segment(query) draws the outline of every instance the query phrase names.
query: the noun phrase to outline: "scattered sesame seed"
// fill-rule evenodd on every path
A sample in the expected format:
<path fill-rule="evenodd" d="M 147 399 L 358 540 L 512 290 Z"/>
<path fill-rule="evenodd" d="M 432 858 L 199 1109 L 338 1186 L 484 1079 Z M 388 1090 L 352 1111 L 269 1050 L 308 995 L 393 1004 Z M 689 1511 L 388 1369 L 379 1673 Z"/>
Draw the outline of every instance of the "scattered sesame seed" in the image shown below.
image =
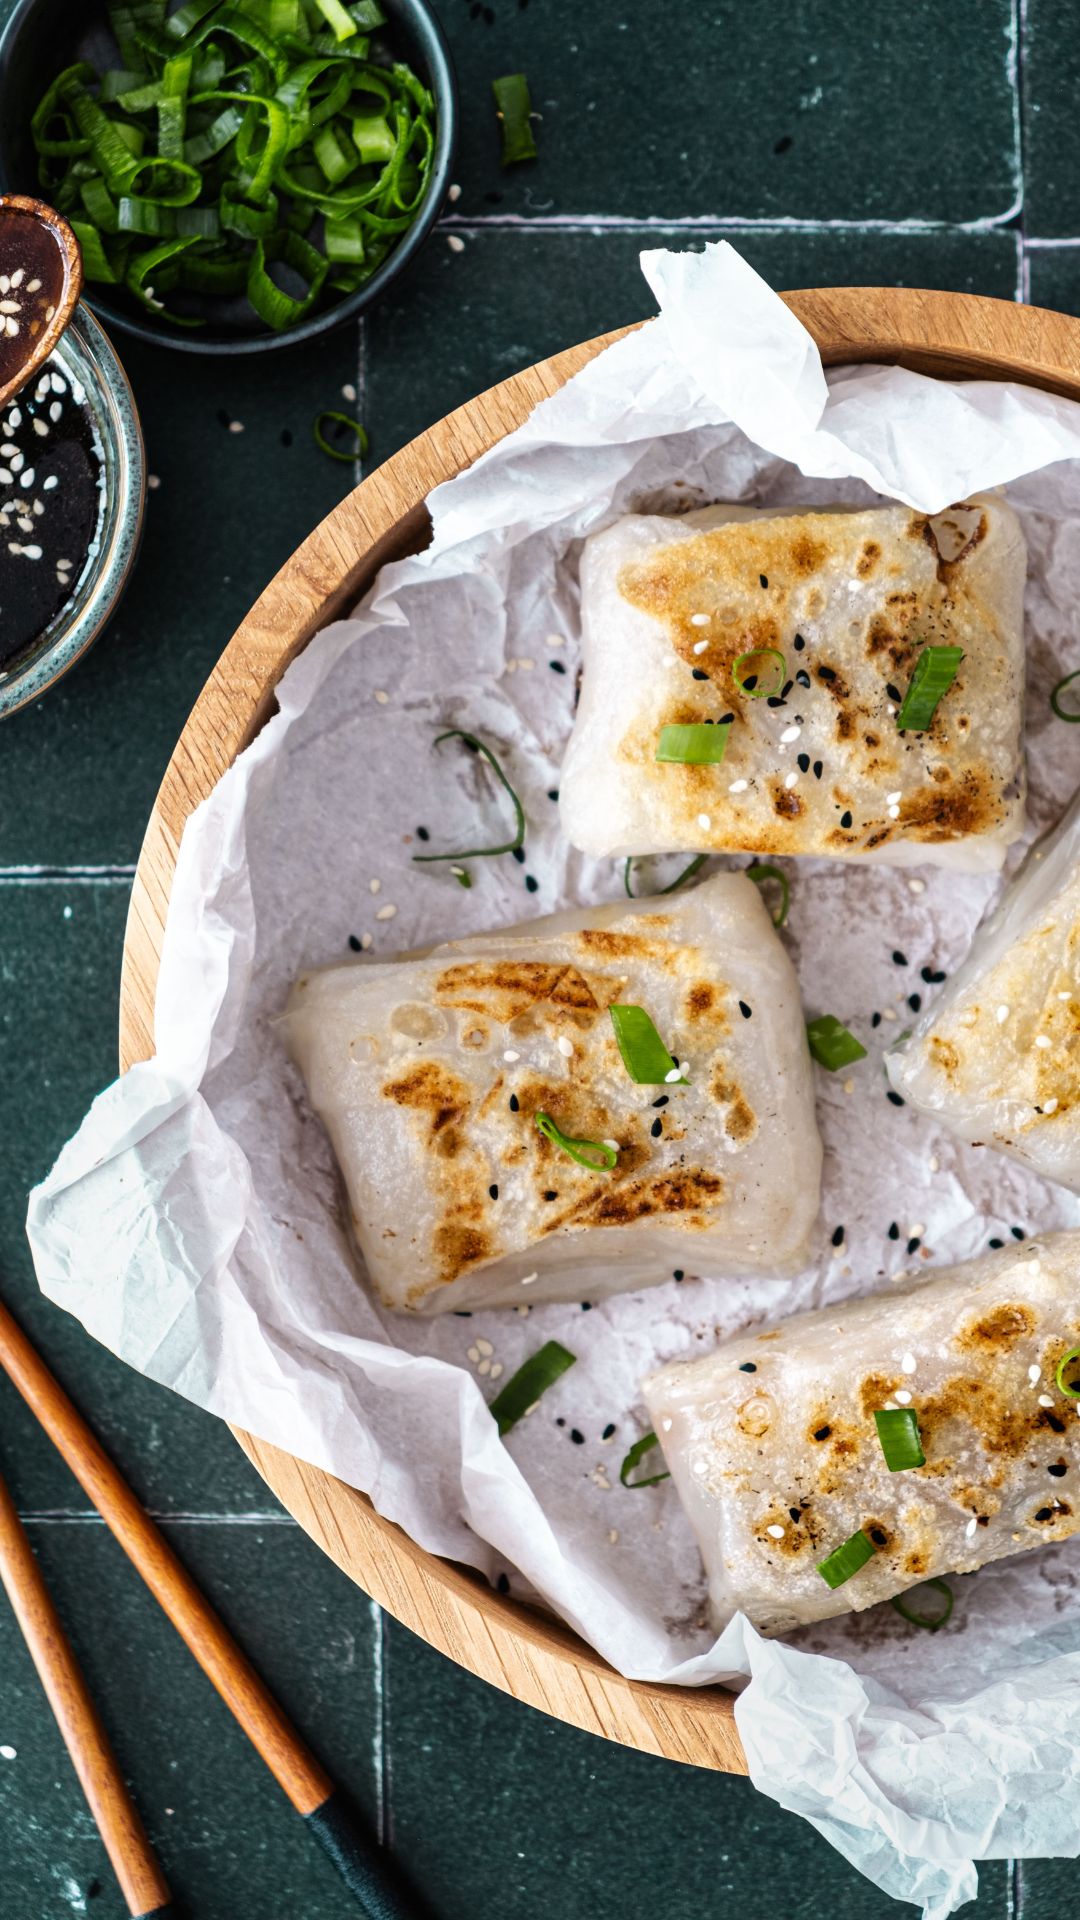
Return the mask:
<path fill-rule="evenodd" d="M 517 1051 L 511 1050 L 505 1050 L 503 1054 L 504 1061 L 508 1063 L 515 1063 L 520 1059 L 520 1055 Z"/>
<path fill-rule="evenodd" d="M 783 1526 L 778 1524 L 771 1524 L 767 1526 L 766 1531 L 769 1536 L 776 1539 L 783 1539 L 785 1530 Z"/>
<path fill-rule="evenodd" d="M 694 655 L 699 655 L 707 649 L 710 643 L 708 640 L 702 640 L 694 643 L 693 649 Z"/>
<path fill-rule="evenodd" d="M 744 777 L 736 780 L 729 785 L 728 791 L 733 794 L 743 792 L 748 788 L 749 782 Z"/>
<path fill-rule="evenodd" d="M 839 1247 L 843 1244 L 845 1236 L 845 1228 L 840 1224 L 833 1232 L 831 1240 L 831 1244 L 835 1247 Z"/>
<path fill-rule="evenodd" d="M 480 1354 L 489 1357 L 493 1354 L 494 1350 L 492 1343 L 488 1340 L 484 1338 L 477 1338 L 475 1344 Z"/>
<path fill-rule="evenodd" d="M 895 1399 L 898 1405 L 903 1406 L 909 1405 L 912 1399 L 912 1395 L 910 1391 L 906 1389 L 900 1389 L 895 1392 Z"/>
<path fill-rule="evenodd" d="M 705 671 L 699 668 L 694 668 L 692 671 L 692 677 L 697 680 L 702 681 L 707 681 L 710 677 Z"/>
<path fill-rule="evenodd" d="M 905 1102 L 902 1096 L 894 1090 L 890 1089 L 887 1093 L 887 1098 L 890 1103 L 898 1107 L 903 1107 Z"/>
<path fill-rule="evenodd" d="M 362 950 L 366 951 L 370 949 L 373 943 L 373 937 L 370 932 L 365 932 L 361 937 L 360 944 Z"/>
<path fill-rule="evenodd" d="M 853 817 L 850 810 L 845 810 L 840 819 L 840 827 L 845 830 L 849 830 L 852 826 L 853 822 Z"/>
<path fill-rule="evenodd" d="M 797 784 L 798 774 L 793 771 L 788 773 L 785 777 L 784 783 L 785 789 L 790 791 Z"/>
<path fill-rule="evenodd" d="M 48 424 L 37 416 L 33 421 L 33 430 L 41 437 L 47 437 L 48 433 Z"/>
<path fill-rule="evenodd" d="M 455 253 L 462 253 L 465 249 L 465 242 L 460 236 L 452 234 L 447 237 L 447 244 L 449 249 Z"/>
<path fill-rule="evenodd" d="M 998 1006 L 996 1010 L 996 1017 L 998 1024 L 1003 1024 L 1008 1020 L 1010 1013 L 1010 1006 L 1002 1004 Z"/>
<path fill-rule="evenodd" d="M 559 1034 L 556 1043 L 559 1051 L 564 1057 L 569 1058 L 573 1056 L 574 1052 L 573 1044 L 567 1036 Z"/>
<path fill-rule="evenodd" d="M 381 890 L 382 883 L 380 879 L 376 878 L 372 878 L 369 882 L 369 890 L 373 895 L 377 895 Z"/>
<path fill-rule="evenodd" d="M 522 1278 L 520 1283 L 522 1287 L 532 1284 L 538 1280 L 539 1276 L 538 1272 L 534 1272 L 529 1275 Z"/>
<path fill-rule="evenodd" d="M 245 430 L 244 423 L 237 420 L 230 420 L 228 430 L 233 434 L 240 434 Z"/>
<path fill-rule="evenodd" d="M 652 1137 L 656 1138 L 661 1136 L 662 1132 L 662 1120 L 659 1116 L 652 1124 L 651 1131 Z"/>
<path fill-rule="evenodd" d="M 697 627 L 709 625 L 710 620 L 710 615 L 698 612 L 690 616 L 690 624 Z"/>
<path fill-rule="evenodd" d="M 456 203 L 461 197 L 462 189 L 459 183 L 452 183 L 448 190 L 448 200 L 452 203 Z"/>
<path fill-rule="evenodd" d="M 915 1357 L 910 1351 L 904 1354 L 901 1361 L 901 1370 L 906 1374 L 910 1375 L 915 1373 L 917 1364 Z"/>
<path fill-rule="evenodd" d="M 1054 1404 L 1052 1395 L 1044 1393 L 1038 1396 L 1038 1406 L 1046 1408 L 1051 1408 Z"/>
<path fill-rule="evenodd" d="M 160 477 L 154 473 L 147 476 L 147 485 L 150 490 L 156 490 L 160 488 L 161 482 Z M 45 488 L 51 488 L 57 483 L 55 477 L 49 477 L 44 483 Z"/>
<path fill-rule="evenodd" d="M 898 1223 L 894 1221 L 890 1225 L 888 1231 L 888 1237 L 895 1242 L 899 1237 L 899 1228 Z"/>
<path fill-rule="evenodd" d="M 516 1094 L 510 1094 L 509 1107 L 511 1111 L 515 1113 L 519 1111 L 519 1102 Z"/>
<path fill-rule="evenodd" d="M 1035 1046 L 1041 1049 L 1049 1049 L 1052 1045 L 1050 1038 L 1044 1035 L 1037 1035 L 1035 1039 Z"/>
<path fill-rule="evenodd" d="M 382 705 L 388 704 L 389 696 L 385 690 L 376 690 L 373 696 L 376 703 Z"/>
<path fill-rule="evenodd" d="M 697 816 L 697 824 L 702 831 L 709 831 L 711 827 L 711 818 L 707 813 L 702 813 Z"/>
<path fill-rule="evenodd" d="M 910 878 L 907 883 L 909 890 L 916 895 L 922 894 L 925 890 L 925 882 L 916 878 Z"/>
<path fill-rule="evenodd" d="M 477 1364 L 481 1356 L 478 1349 L 475 1345 L 471 1345 L 467 1350 L 467 1357 L 473 1364 Z"/>
<path fill-rule="evenodd" d="M 800 731 L 798 724 L 792 724 L 783 731 L 780 737 L 782 743 L 789 744 L 798 739 Z"/>
<path fill-rule="evenodd" d="M 843 1082 L 843 1090 L 846 1096 L 854 1093 L 855 1089 L 855 1083 L 854 1079 L 848 1078 Z"/>
<path fill-rule="evenodd" d="M 380 908 L 377 912 L 375 917 L 379 921 L 387 921 L 395 917 L 397 910 L 396 905 L 388 904 Z"/>
<path fill-rule="evenodd" d="M 968 1538 L 973 1537 L 977 1529 L 977 1519 L 974 1515 L 967 1523 L 965 1529 L 965 1533 Z"/>
<path fill-rule="evenodd" d="M 357 390 L 354 384 L 350 382 L 347 382 L 342 385 L 341 392 L 343 397 L 350 402 L 355 402 L 357 398 Z"/>
<path fill-rule="evenodd" d="M 478 1371 L 480 1375 L 485 1377 L 490 1374 L 492 1365 L 490 1360 L 485 1358 L 480 1361 L 478 1367 Z"/>
<path fill-rule="evenodd" d="M 887 810 L 888 817 L 893 820 L 900 818 L 900 807 L 894 804 L 889 806 Z"/>
<path fill-rule="evenodd" d="M 618 1529 L 613 1528 L 609 1530 L 608 1539 L 610 1544 L 617 1544 L 619 1539 L 619 1533 Z"/>
<path fill-rule="evenodd" d="M 738 1003 L 740 1012 L 745 1019 L 752 1018 L 752 1009 L 747 1003 L 740 999 Z"/>
<path fill-rule="evenodd" d="M 1041 1367 L 1036 1364 L 1033 1364 L 1028 1367 L 1028 1380 L 1033 1385 L 1037 1384 L 1041 1377 L 1042 1371 Z"/>
<path fill-rule="evenodd" d="M 677 1064 L 665 1074 L 665 1082 L 670 1083 L 678 1081 L 682 1076 Z"/>
<path fill-rule="evenodd" d="M 1059 1103 L 1057 1096 L 1052 1096 L 1045 1101 L 1043 1108 L 1044 1115 L 1051 1115 L 1056 1111 Z"/>

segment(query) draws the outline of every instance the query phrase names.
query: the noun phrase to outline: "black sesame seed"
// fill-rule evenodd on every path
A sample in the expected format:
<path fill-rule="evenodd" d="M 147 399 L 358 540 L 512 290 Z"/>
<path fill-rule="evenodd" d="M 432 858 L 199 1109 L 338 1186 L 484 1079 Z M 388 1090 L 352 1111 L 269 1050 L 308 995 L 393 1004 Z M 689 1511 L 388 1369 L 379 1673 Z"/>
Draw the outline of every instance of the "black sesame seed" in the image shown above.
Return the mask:
<path fill-rule="evenodd" d="M 795 1507 L 788 1507 L 789 1515 L 794 1524 L 800 1524 L 802 1516 L 800 1509 Z"/>
<path fill-rule="evenodd" d="M 559 791 L 555 789 L 553 790 L 548 790 L 547 797 L 553 802 L 557 802 L 559 798 Z"/>
<path fill-rule="evenodd" d="M 821 779 L 823 770 L 823 764 L 820 760 L 816 760 L 813 765 L 814 776 L 819 780 Z"/>
<path fill-rule="evenodd" d="M 879 1011 L 875 1011 L 871 1017 L 871 1026 L 875 1029 L 881 1025 L 882 1016 Z"/>
<path fill-rule="evenodd" d="M 989 1247 L 994 1250 L 1000 1250 L 1004 1245 L 1003 1240 L 995 1237 L 990 1239 L 988 1243 Z"/>
<path fill-rule="evenodd" d="M 947 977 L 945 970 L 939 970 L 929 974 L 929 982 L 932 984 L 938 984 L 943 983 Z"/>
<path fill-rule="evenodd" d="M 797 755 L 797 763 L 801 772 L 805 773 L 809 771 L 810 763 L 808 754 L 804 752 Z"/>
<path fill-rule="evenodd" d="M 565 665 L 561 662 L 557 660 L 551 660 L 549 663 L 550 670 L 560 675 L 564 675 L 566 671 Z"/>
<path fill-rule="evenodd" d="M 757 685 L 757 675 L 750 675 L 745 677 L 742 683 L 742 691 L 749 693 L 753 693 Z"/>
<path fill-rule="evenodd" d="M 293 438 L 291 431 L 287 429 L 283 429 L 280 435 L 280 442 L 285 447 L 291 446 Z"/>
<path fill-rule="evenodd" d="M 764 574 L 759 574 L 759 578 L 760 584 L 763 589 L 767 589 L 769 584 L 767 576 Z"/>
<path fill-rule="evenodd" d="M 1067 1471 L 1067 1465 L 1063 1463 L 1055 1463 L 1048 1466 L 1047 1472 L 1053 1477 L 1058 1478 L 1064 1477 Z"/>
<path fill-rule="evenodd" d="M 889 699 L 898 704 L 902 703 L 902 696 L 895 686 L 890 683 L 886 687 L 886 693 Z"/>
<path fill-rule="evenodd" d="M 841 1225 L 836 1228 L 833 1232 L 831 1242 L 834 1247 L 839 1247 L 843 1244 L 845 1236 L 845 1228 Z"/>
<path fill-rule="evenodd" d="M 831 1428 L 829 1425 L 825 1425 L 814 1431 L 813 1438 L 817 1441 L 824 1441 L 830 1436 Z"/>
<path fill-rule="evenodd" d="M 739 1371 L 750 1373 L 756 1372 L 757 1368 L 756 1363 L 748 1362 L 740 1363 Z"/>
<path fill-rule="evenodd" d="M 581 1311 L 586 1312 L 592 1310 L 592 1303 L 588 1302 L 580 1302 Z"/>
<path fill-rule="evenodd" d="M 658 1117 L 652 1124 L 651 1131 L 652 1137 L 657 1138 L 661 1136 L 662 1132 L 662 1119 Z"/>
<path fill-rule="evenodd" d="M 525 859 L 525 853 L 523 848 L 515 846 L 512 850 L 513 859 L 519 864 L 523 864 Z"/>
<path fill-rule="evenodd" d="M 543 1196 L 546 1202 L 554 1202 L 558 1197 L 557 1190 L 546 1190 Z"/>
<path fill-rule="evenodd" d="M 790 150 L 793 143 L 792 135 L 784 135 L 773 144 L 773 151 L 774 155 L 780 155 Z"/>
<path fill-rule="evenodd" d="M 705 671 L 699 668 L 692 669 L 692 676 L 695 680 L 702 681 L 707 681 L 710 677 Z"/>
<path fill-rule="evenodd" d="M 499 1195 L 499 1188 L 497 1184 L 494 1183 L 489 1186 L 489 1196 L 494 1201 L 498 1199 Z"/>
<path fill-rule="evenodd" d="M 921 996 L 918 992 L 914 992 L 908 996 L 907 1004 L 912 1011 L 916 1013 L 920 1011 L 922 1003 Z"/>
<path fill-rule="evenodd" d="M 890 1225 L 888 1231 L 888 1237 L 895 1242 L 899 1237 L 899 1228 L 897 1222 L 893 1221 Z"/>
<path fill-rule="evenodd" d="M 845 810 L 841 816 L 840 823 L 841 828 L 847 830 L 851 828 L 853 823 L 853 817 L 850 810 Z"/>
<path fill-rule="evenodd" d="M 429 841 L 430 837 L 429 830 L 424 826 L 418 826 L 415 831 L 418 839 L 424 842 Z"/>
<path fill-rule="evenodd" d="M 1015 1226 L 1011 1229 L 1012 1237 L 1018 1241 L 1025 1241 L 1026 1235 L 1024 1230 Z"/>
<path fill-rule="evenodd" d="M 453 1310 L 454 1317 L 472 1317 L 472 1313 L 471 1310 Z"/>
<path fill-rule="evenodd" d="M 728 712 L 723 715 L 716 724 L 725 725 L 733 724 L 735 716 L 733 712 Z"/>
<path fill-rule="evenodd" d="M 361 940 L 356 936 L 351 933 L 348 939 L 348 944 L 351 950 L 359 953 L 362 949 Z"/>
<path fill-rule="evenodd" d="M 497 1590 L 500 1594 L 508 1594 L 510 1591 L 510 1583 L 506 1573 L 500 1573 L 497 1578 L 496 1584 Z"/>
<path fill-rule="evenodd" d="M 836 677 L 836 671 L 828 666 L 821 666 L 818 670 L 818 674 L 820 679 L 828 683 L 835 681 Z"/>
<path fill-rule="evenodd" d="M 920 971 L 921 977 L 925 983 L 929 984 L 934 981 L 934 971 L 928 966 L 924 965 Z"/>
<path fill-rule="evenodd" d="M 790 679 L 785 682 L 780 691 L 781 698 L 786 699 L 792 691 L 794 682 Z"/>
<path fill-rule="evenodd" d="M 1042 1408 L 1041 1413 L 1042 1420 L 1056 1433 L 1065 1433 L 1065 1423 L 1057 1414 Z"/>
<path fill-rule="evenodd" d="M 1044 1522 L 1054 1517 L 1054 1509 L 1048 1507 L 1044 1507 L 1035 1512 L 1034 1518 L 1036 1522 Z"/>
<path fill-rule="evenodd" d="M 869 1537 L 877 1546 L 882 1547 L 886 1545 L 888 1537 L 884 1530 L 878 1527 L 871 1527 L 869 1530 Z"/>
<path fill-rule="evenodd" d="M 684 1270 L 678 1269 L 673 1271 L 673 1277 L 675 1281 L 680 1282 L 684 1279 Z"/>
<path fill-rule="evenodd" d="M 891 957 L 894 964 L 905 967 L 908 963 L 907 956 L 900 950 L 894 950 Z"/>
<path fill-rule="evenodd" d="M 740 999 L 738 1003 L 740 1012 L 745 1019 L 752 1017 L 752 1010 L 750 1006 Z"/>
<path fill-rule="evenodd" d="M 799 634 L 795 634 L 793 642 L 794 651 L 800 652 L 805 648 L 805 639 Z"/>
<path fill-rule="evenodd" d="M 519 1112 L 519 1102 L 516 1094 L 511 1094 L 509 1101 L 509 1107 L 511 1112 Z"/>
<path fill-rule="evenodd" d="M 799 669 L 795 677 L 796 683 L 805 688 L 809 689 L 811 685 L 810 678 L 804 669 Z"/>
<path fill-rule="evenodd" d="M 570 1432 L 570 1437 L 573 1443 L 577 1445 L 584 1445 L 584 1436 L 577 1428 L 572 1428 Z"/>
<path fill-rule="evenodd" d="M 894 1090 L 889 1089 L 887 1093 L 887 1099 L 893 1104 L 898 1107 L 902 1107 L 905 1103 L 902 1097 Z"/>
<path fill-rule="evenodd" d="M 768 697 L 766 703 L 768 708 L 775 709 L 783 707 L 786 703 L 782 695 L 773 695 Z"/>
<path fill-rule="evenodd" d="M 538 889 L 538 883 L 534 876 L 528 874 L 525 879 L 525 885 L 527 890 L 531 893 L 535 893 Z"/>
<path fill-rule="evenodd" d="M 609 1422 L 603 1430 L 601 1438 L 607 1440 L 614 1436 L 616 1427 L 614 1423 Z"/>
<path fill-rule="evenodd" d="M 560 1428 L 564 1428 L 566 1426 L 566 1422 L 565 1418 L 560 1416 L 556 1418 L 555 1424 Z"/>
<path fill-rule="evenodd" d="M 909 1256 L 913 1255 L 919 1248 L 921 1244 L 921 1239 L 917 1236 L 913 1236 L 908 1241 L 906 1247 L 906 1254 Z"/>
<path fill-rule="evenodd" d="M 660 1095 L 652 1104 L 654 1108 L 661 1108 L 665 1106 L 669 1103 L 669 1096 L 665 1095 Z"/>

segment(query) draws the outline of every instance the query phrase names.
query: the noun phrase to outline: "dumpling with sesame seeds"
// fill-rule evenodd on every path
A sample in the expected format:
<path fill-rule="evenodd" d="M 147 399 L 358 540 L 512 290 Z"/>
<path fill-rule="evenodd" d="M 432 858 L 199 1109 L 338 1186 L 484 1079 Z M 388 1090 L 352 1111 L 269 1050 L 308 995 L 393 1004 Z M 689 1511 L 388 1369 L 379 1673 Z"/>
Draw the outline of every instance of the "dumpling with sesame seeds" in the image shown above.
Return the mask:
<path fill-rule="evenodd" d="M 559 783 L 562 825 L 573 846 L 596 856 L 735 849 L 762 855 L 821 855 L 902 865 L 929 863 L 972 871 L 998 869 L 1025 821 L 1022 728 L 1024 661 L 1022 615 L 1027 550 L 1018 520 L 1000 494 L 975 497 L 932 517 L 901 506 L 806 512 L 718 505 L 680 517 L 634 514 L 586 541 L 581 566 L 583 673 L 580 700 Z M 903 700 L 923 649 L 960 648 L 963 657 L 921 730 L 897 727 Z"/>
<path fill-rule="evenodd" d="M 907 1287 L 828 1306 L 737 1337 L 697 1360 L 669 1363 L 644 1383 L 644 1400 L 705 1561 L 714 1624 L 719 1631 L 738 1609 L 766 1635 L 875 1605 L 916 1585 L 1066 1538 L 1080 1529 L 1080 1233 L 1072 1230 L 928 1274 Z"/>
<path fill-rule="evenodd" d="M 286 1040 L 337 1155 L 353 1232 L 378 1295 L 392 1309 L 423 1314 L 551 1300 L 594 1300 L 668 1280 L 675 1269 L 723 1277 L 794 1272 L 803 1263 L 818 1210 L 822 1152 L 815 1119 L 810 1062 L 795 972 L 753 882 L 728 872 L 676 896 L 577 909 L 388 961 L 359 960 L 302 975 L 292 991 L 285 1020 Z"/>

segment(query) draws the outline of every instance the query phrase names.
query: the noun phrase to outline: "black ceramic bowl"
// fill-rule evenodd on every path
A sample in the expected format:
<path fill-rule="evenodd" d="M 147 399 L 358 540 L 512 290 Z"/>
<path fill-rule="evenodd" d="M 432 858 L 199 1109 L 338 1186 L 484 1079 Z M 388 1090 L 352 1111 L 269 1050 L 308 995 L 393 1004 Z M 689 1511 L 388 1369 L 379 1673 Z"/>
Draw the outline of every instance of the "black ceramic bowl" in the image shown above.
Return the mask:
<path fill-rule="evenodd" d="M 315 311 L 295 326 L 278 333 L 267 330 L 254 314 L 229 325 L 209 323 L 195 331 L 156 323 L 133 303 L 94 283 L 84 284 L 83 299 L 107 323 L 141 339 L 188 353 L 212 355 L 246 354 L 284 348 L 327 332 L 374 306 L 388 286 L 409 267 L 438 220 L 451 179 L 458 132 L 457 81 L 443 30 L 427 0 L 380 0 L 388 17 L 386 36 L 434 93 L 437 113 L 435 153 L 427 195 L 416 219 L 365 286 Z M 18 0 L 0 39 L 0 191 L 39 193 L 38 164 L 30 129 L 31 113 L 56 74 L 84 51 L 92 60 L 106 30 L 103 6 L 84 9 L 70 0 Z"/>

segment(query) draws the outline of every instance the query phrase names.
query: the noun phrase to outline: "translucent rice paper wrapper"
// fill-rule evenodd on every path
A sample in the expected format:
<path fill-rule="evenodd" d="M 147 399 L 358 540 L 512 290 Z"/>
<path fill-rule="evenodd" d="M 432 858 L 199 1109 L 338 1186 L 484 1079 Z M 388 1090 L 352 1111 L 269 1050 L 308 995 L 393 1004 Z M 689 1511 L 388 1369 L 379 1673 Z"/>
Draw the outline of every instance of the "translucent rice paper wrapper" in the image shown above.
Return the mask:
<path fill-rule="evenodd" d="M 686 1279 L 586 1309 L 582 1304 L 412 1322 L 380 1312 L 359 1282 L 342 1223 L 335 1166 L 275 1027 L 295 973 L 345 956 L 351 934 L 384 953 L 620 895 L 621 869 L 581 857 L 560 838 L 553 793 L 571 723 L 577 652 L 577 560 L 581 538 L 623 514 L 728 500 L 797 506 L 898 499 L 927 512 L 1006 481 L 1029 540 L 1031 833 L 1058 817 L 1080 776 L 1080 734 L 1052 719 L 1045 693 L 1080 656 L 1080 409 L 1017 384 L 940 382 L 890 367 L 823 370 L 811 336 L 730 246 L 695 253 L 642 256 L 662 317 L 609 349 L 469 471 L 432 494 L 433 541 L 425 553 L 386 567 L 354 617 L 322 632 L 283 677 L 278 711 L 187 825 L 173 886 L 157 996 L 155 1057 L 104 1092 L 30 1203 L 29 1232 L 42 1289 L 130 1364 L 221 1416 L 357 1485 L 421 1544 L 543 1599 L 625 1675 L 691 1685 L 720 1681 L 742 1689 L 735 1712 L 754 1782 L 811 1821 L 878 1885 L 941 1916 L 975 1893 L 974 1859 L 1076 1853 L 1080 1842 L 1078 1541 L 1021 1557 L 962 1580 L 947 1633 L 916 1633 L 889 1606 L 769 1643 L 738 1617 L 715 1642 L 706 1630 L 700 1557 L 670 1484 L 631 1493 L 618 1485 L 619 1460 L 646 1425 L 638 1384 L 647 1371 L 754 1323 L 895 1282 L 907 1265 L 959 1261 L 1018 1231 L 1080 1225 L 1080 1201 L 999 1156 L 967 1149 L 886 1097 L 882 1052 L 911 1020 L 907 997 L 934 991 L 924 974 L 956 968 L 998 883 L 994 878 L 793 861 L 790 942 L 808 1012 L 838 1011 L 870 1049 L 850 1074 L 819 1075 L 819 1112 L 827 1150 L 822 1230 L 814 1263 L 794 1283 Z M 431 747 L 437 730 L 455 725 L 481 734 L 507 765 L 530 819 L 526 861 L 475 862 L 469 893 L 444 868 L 411 866 L 419 823 L 436 846 L 475 844 L 483 791 L 469 756 Z M 503 1443 L 486 1409 L 488 1359 L 504 1377 L 549 1337 L 568 1345 L 578 1363 Z M 657 862 L 637 885 L 663 884 L 678 867 Z"/>

